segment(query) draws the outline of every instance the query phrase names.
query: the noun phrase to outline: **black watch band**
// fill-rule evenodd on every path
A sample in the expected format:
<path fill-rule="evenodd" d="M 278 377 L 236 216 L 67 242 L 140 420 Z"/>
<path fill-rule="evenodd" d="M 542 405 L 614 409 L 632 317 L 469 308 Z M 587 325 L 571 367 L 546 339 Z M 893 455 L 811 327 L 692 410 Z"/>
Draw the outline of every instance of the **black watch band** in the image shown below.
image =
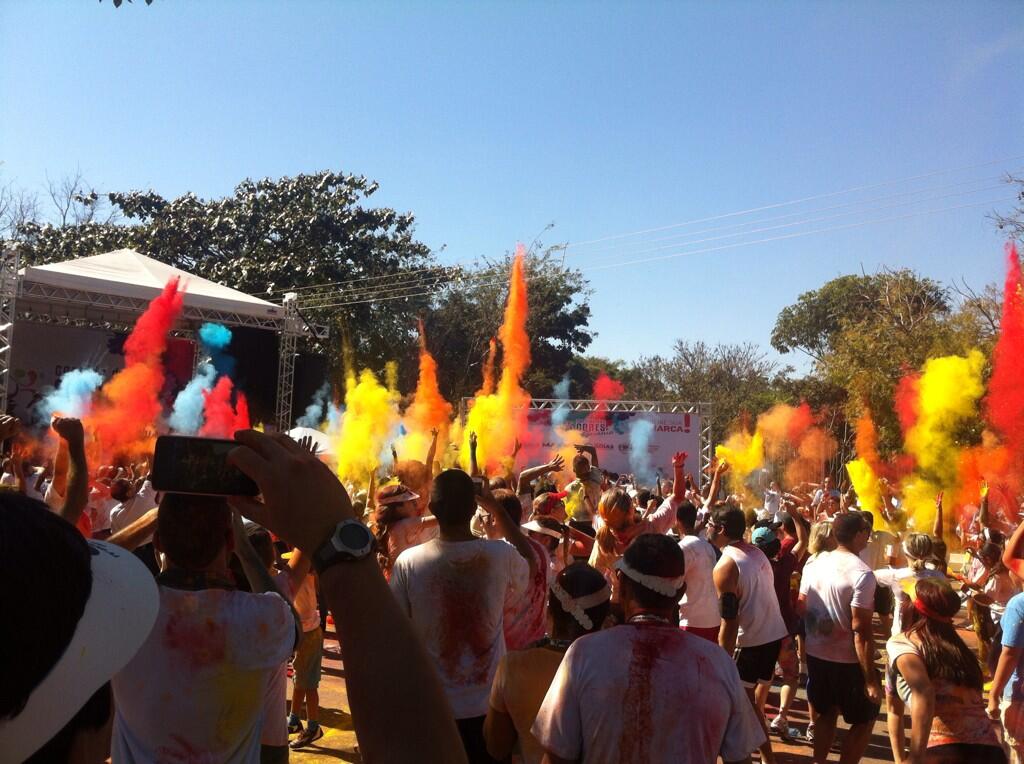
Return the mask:
<path fill-rule="evenodd" d="M 368 528 L 357 520 L 351 519 L 341 522 L 313 554 L 312 565 L 318 574 L 330 567 L 341 562 L 360 560 L 373 554 L 376 548 L 376 540 Z"/>

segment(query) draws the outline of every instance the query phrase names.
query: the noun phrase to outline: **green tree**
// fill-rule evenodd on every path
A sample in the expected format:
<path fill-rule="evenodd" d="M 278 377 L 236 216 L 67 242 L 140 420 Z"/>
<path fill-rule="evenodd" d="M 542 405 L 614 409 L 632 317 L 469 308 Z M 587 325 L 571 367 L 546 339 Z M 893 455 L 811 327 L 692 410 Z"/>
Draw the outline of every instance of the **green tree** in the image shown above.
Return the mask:
<path fill-rule="evenodd" d="M 893 402 L 894 390 L 900 378 L 920 368 L 928 358 L 965 353 L 975 346 L 990 351 L 997 327 L 998 310 L 990 292 L 968 296 L 961 289 L 959 302 L 955 291 L 906 269 L 883 271 L 875 275 L 843 276 L 832 280 L 816 290 L 801 295 L 797 302 L 781 311 L 772 334 L 772 345 L 782 354 L 800 349 L 814 360 L 813 378 L 830 405 L 841 407 L 843 416 L 834 420 L 836 436 L 843 441 L 843 432 L 836 430 L 868 408 L 877 422 L 882 449 L 895 450 L 900 444 L 900 432 Z"/>
<path fill-rule="evenodd" d="M 626 368 L 613 370 L 610 375 L 625 383 L 627 399 L 675 401 L 712 404 L 712 438 L 720 443 L 737 421 L 747 417 L 752 418 L 780 400 L 780 394 L 776 387 L 776 379 L 780 372 L 777 364 L 766 356 L 762 350 L 752 343 L 710 345 L 706 343 L 677 340 L 670 356 L 643 357 Z"/>
<path fill-rule="evenodd" d="M 346 329 L 358 362 L 372 365 L 406 352 L 415 343 L 415 318 L 432 303 L 424 289 L 404 290 L 400 299 L 377 300 L 392 284 L 412 282 L 435 262 L 428 247 L 415 239 L 413 214 L 365 204 L 379 186 L 362 176 L 325 171 L 277 179 L 245 180 L 230 195 L 217 199 L 202 199 L 191 193 L 169 200 L 150 190 L 100 195 L 80 182 L 58 199 L 70 198 L 71 206 L 51 222 L 38 219 L 19 222 L 16 233 L 29 264 L 61 261 L 128 247 L 202 277 L 246 292 L 278 299 L 287 288 L 315 295 L 304 314 L 308 320 L 332 324 L 337 333 Z M 90 212 L 108 200 L 113 215 L 97 216 Z M 332 357 L 337 355 L 336 345 L 329 347 Z"/>
<path fill-rule="evenodd" d="M 503 317 L 503 309 L 508 293 L 512 254 L 496 261 L 485 261 L 468 271 L 465 277 L 437 295 L 424 318 L 429 345 L 438 362 L 440 389 L 453 401 L 473 395 L 480 387 L 490 339 L 496 336 Z M 588 347 L 593 338 L 588 329 L 590 311 L 587 301 L 590 289 L 579 270 L 567 268 L 550 251 L 528 257 L 525 270 L 528 284 L 529 311 L 527 321 L 527 332 L 530 338 L 531 365 L 523 385 L 535 397 L 550 397 L 554 386 L 566 372 L 574 355 Z M 497 365 L 500 371 L 501 358 L 499 345 Z"/>
<path fill-rule="evenodd" d="M 1017 195 L 1017 202 L 1013 210 L 1004 215 L 996 213 L 992 216 L 993 221 L 998 229 L 1019 242 L 1024 241 L 1024 176 L 1010 174 L 1006 178 L 1006 182 L 1016 187 Z"/>

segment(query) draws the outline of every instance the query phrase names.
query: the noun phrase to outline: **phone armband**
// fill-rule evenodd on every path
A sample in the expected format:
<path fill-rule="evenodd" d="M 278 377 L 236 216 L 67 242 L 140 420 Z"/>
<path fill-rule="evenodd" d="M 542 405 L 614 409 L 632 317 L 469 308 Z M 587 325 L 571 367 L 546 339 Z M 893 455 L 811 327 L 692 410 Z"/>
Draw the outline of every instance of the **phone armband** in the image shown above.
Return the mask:
<path fill-rule="evenodd" d="M 739 613 L 739 599 L 735 592 L 726 592 L 720 596 L 720 607 L 721 617 L 725 620 L 733 620 L 737 618 Z"/>

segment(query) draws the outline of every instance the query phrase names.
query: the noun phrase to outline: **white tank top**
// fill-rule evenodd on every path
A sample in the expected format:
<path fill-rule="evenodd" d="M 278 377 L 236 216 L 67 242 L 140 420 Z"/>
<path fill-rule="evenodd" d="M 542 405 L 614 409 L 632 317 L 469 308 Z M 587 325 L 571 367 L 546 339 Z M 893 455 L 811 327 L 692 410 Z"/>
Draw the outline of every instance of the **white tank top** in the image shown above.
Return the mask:
<path fill-rule="evenodd" d="M 774 573 L 768 558 L 757 547 L 746 542 L 739 542 L 722 548 L 722 555 L 734 561 L 738 569 L 739 625 L 737 641 L 737 647 L 754 647 L 778 640 L 787 635 L 788 631 L 782 617 L 774 586 Z"/>

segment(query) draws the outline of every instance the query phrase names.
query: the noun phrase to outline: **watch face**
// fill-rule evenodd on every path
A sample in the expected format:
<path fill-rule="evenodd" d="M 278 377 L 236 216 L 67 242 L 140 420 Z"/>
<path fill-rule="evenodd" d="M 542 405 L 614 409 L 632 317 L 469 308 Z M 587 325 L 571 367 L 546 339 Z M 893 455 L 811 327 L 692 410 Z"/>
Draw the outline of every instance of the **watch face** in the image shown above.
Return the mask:
<path fill-rule="evenodd" d="M 337 529 L 337 538 L 343 547 L 351 550 L 358 551 L 366 547 L 370 542 L 370 532 L 366 527 L 358 523 L 346 523 Z"/>

